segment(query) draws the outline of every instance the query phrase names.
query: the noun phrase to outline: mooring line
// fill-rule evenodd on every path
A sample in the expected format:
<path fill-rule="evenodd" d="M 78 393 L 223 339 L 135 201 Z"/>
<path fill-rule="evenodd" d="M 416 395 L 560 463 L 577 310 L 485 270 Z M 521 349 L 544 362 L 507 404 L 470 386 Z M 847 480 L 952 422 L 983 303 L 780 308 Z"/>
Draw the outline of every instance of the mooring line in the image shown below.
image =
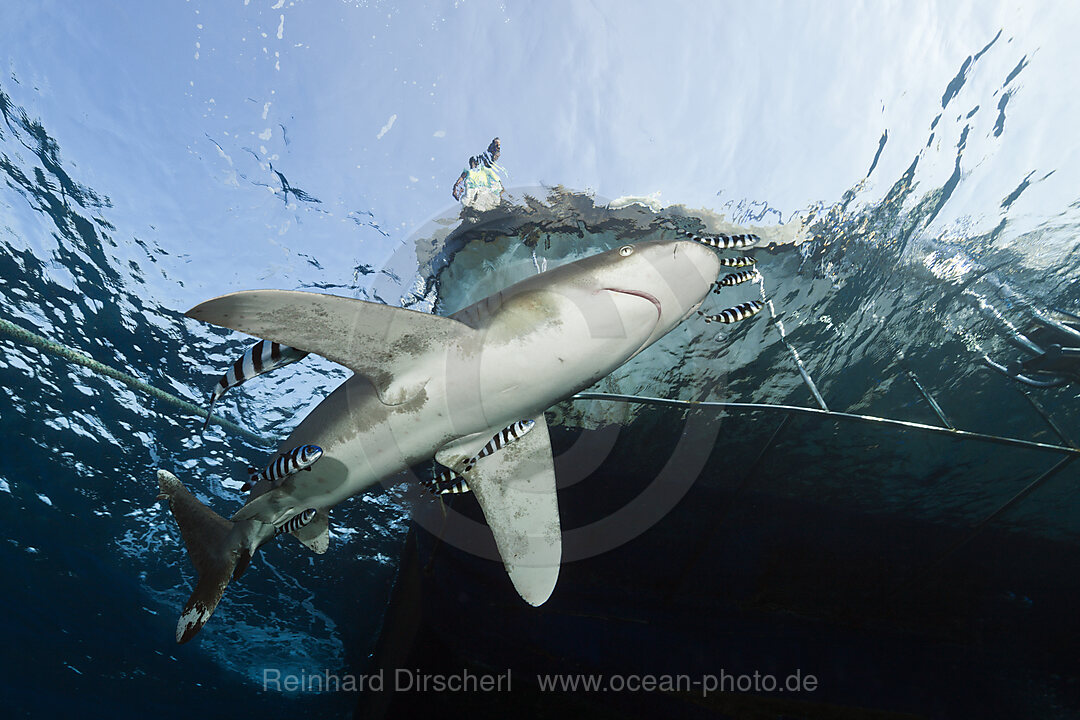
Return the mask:
<path fill-rule="evenodd" d="M 878 424 L 903 429 L 910 429 L 962 439 L 986 442 L 1045 451 L 1050 451 L 1073 456 L 1080 456 L 1080 448 L 1038 442 L 988 434 L 947 428 L 939 426 L 872 416 L 797 406 L 773 404 L 707 401 L 686 401 L 633 395 L 584 392 L 572 396 L 569 400 L 606 400 L 650 405 L 678 407 L 686 409 L 724 409 L 738 411 L 774 411 L 803 414 L 839 420 Z"/>
<path fill-rule="evenodd" d="M 828 412 L 828 407 L 805 366 L 796 348 L 788 341 L 783 323 L 777 316 L 772 300 L 766 296 L 764 285 L 764 276 L 759 273 L 758 285 L 762 301 L 767 305 L 772 320 L 777 328 L 780 339 L 791 355 L 801 376 L 821 410 Z"/>
<path fill-rule="evenodd" d="M 183 399 L 152 386 L 136 378 L 97 361 L 73 349 L 24 329 L 4 319 L 0 319 L 0 333 L 14 340 L 36 348 L 61 358 L 71 363 L 83 366 L 98 374 L 112 378 L 135 390 L 151 396 L 199 417 L 206 418 L 209 414 L 206 410 Z M 217 416 L 210 416 L 210 422 L 215 423 L 232 432 L 264 445 L 271 444 L 267 439 L 243 427 Z"/>
<path fill-rule="evenodd" d="M 906 373 L 908 377 L 945 426 L 951 429 L 955 429 L 935 399 L 924 387 L 918 379 L 914 372 L 909 369 Z"/>

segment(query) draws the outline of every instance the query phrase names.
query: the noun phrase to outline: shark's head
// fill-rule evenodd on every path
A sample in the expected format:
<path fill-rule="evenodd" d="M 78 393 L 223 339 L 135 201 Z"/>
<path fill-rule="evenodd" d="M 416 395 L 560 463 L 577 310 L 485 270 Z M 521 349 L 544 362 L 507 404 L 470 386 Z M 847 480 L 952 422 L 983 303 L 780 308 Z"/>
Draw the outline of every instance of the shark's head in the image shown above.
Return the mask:
<path fill-rule="evenodd" d="M 639 350 L 651 344 L 676 327 L 699 307 L 710 292 L 722 268 L 716 252 L 705 245 L 689 240 L 655 241 L 623 246 L 580 262 L 581 270 L 596 293 L 611 295 L 627 322 L 642 322 L 641 304 L 644 300 L 653 306 L 653 327 Z"/>
<path fill-rule="evenodd" d="M 696 310 L 710 292 L 722 268 L 715 250 L 690 240 L 641 242 L 583 258 L 524 280 L 455 314 L 454 318 L 478 331 L 453 359 L 446 376 L 455 378 L 454 387 L 463 387 L 460 377 L 477 377 L 476 424 L 486 428 L 492 419 L 513 421 L 523 407 L 540 410 L 550 406 L 552 397 L 564 397 L 596 382 L 667 334 Z"/>

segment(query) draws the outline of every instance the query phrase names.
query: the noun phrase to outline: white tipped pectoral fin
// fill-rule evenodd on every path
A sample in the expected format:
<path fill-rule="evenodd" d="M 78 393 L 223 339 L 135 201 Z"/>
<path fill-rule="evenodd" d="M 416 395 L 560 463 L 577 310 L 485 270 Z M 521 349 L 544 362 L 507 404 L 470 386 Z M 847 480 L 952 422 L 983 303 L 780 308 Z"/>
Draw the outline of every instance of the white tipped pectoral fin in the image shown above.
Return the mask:
<path fill-rule="evenodd" d="M 387 403 L 384 393 L 392 392 L 391 404 L 408 399 L 402 397 L 422 386 L 427 378 L 410 377 L 407 359 L 424 357 L 430 351 L 446 347 L 454 339 L 474 331 L 462 322 L 452 319 L 356 299 L 300 291 L 255 290 L 232 293 L 201 303 L 186 313 L 188 317 L 242 332 L 320 355 L 370 379 Z"/>
<path fill-rule="evenodd" d="M 319 510 L 312 521 L 291 533 L 297 539 L 316 554 L 322 554 L 327 551 L 329 544 L 329 528 L 328 515 L 325 510 Z"/>
<path fill-rule="evenodd" d="M 546 421 L 542 414 L 535 418 L 536 424 L 531 432 L 499 451 L 480 460 L 465 476 L 483 511 L 507 571 L 515 588 L 524 600 L 534 606 L 542 605 L 550 596 L 557 581 L 561 559 L 561 532 L 554 469 Z"/>

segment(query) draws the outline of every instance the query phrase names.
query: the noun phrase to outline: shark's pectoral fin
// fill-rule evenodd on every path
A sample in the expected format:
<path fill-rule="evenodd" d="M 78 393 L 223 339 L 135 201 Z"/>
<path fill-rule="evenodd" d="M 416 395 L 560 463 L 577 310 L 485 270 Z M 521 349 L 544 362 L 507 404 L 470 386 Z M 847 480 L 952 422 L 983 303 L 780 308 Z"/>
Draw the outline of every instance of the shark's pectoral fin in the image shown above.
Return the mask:
<path fill-rule="evenodd" d="M 497 452 L 481 459 L 464 474 L 483 511 L 513 585 L 525 601 L 534 606 L 542 604 L 550 597 L 557 581 L 561 559 L 561 534 L 554 469 L 546 420 L 542 414 L 535 418 L 536 424 L 532 431 Z M 484 432 L 489 438 L 496 429 Z"/>
<path fill-rule="evenodd" d="M 430 351 L 445 347 L 462 336 L 476 331 L 457 320 L 355 299 L 300 291 L 255 290 L 232 293 L 201 303 L 186 313 L 188 317 L 239 331 L 323 356 L 370 379 L 384 402 L 394 404 L 401 403 L 424 386 L 428 376 L 419 376 L 412 360 L 419 361 Z"/>
<path fill-rule="evenodd" d="M 329 521 L 327 511 L 319 510 L 312 521 L 291 533 L 297 539 L 316 554 L 322 554 L 327 551 L 329 543 Z"/>

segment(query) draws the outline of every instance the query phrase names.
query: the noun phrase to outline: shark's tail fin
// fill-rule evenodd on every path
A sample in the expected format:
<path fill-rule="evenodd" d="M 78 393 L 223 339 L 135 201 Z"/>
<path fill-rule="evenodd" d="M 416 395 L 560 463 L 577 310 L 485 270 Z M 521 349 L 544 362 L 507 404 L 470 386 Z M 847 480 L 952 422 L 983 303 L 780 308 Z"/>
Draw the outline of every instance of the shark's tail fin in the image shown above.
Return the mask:
<path fill-rule="evenodd" d="M 176 631 L 177 643 L 184 643 L 194 637 L 211 616 L 220 600 L 229 581 L 243 572 L 251 558 L 250 544 L 246 542 L 237 525 L 215 513 L 187 490 L 177 477 L 167 471 L 158 470 L 159 493 L 158 499 L 168 500 L 172 512 L 178 524 L 192 562 L 198 574 L 198 582 L 179 619 Z"/>

